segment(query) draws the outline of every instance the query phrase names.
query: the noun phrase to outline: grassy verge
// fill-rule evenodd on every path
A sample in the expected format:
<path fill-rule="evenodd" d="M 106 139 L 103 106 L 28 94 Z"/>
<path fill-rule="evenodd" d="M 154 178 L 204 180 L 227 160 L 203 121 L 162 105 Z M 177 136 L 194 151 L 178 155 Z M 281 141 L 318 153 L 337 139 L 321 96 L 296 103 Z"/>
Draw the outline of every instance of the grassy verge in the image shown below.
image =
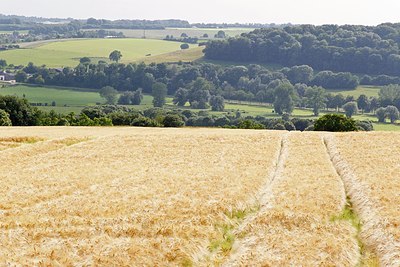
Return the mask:
<path fill-rule="evenodd" d="M 379 267 L 379 261 L 376 255 L 369 250 L 366 246 L 361 239 L 361 234 L 362 224 L 360 219 L 354 211 L 352 202 L 348 196 L 345 206 L 341 214 L 338 215 L 331 218 L 331 221 L 346 221 L 350 222 L 352 226 L 356 229 L 356 234 L 355 238 L 356 238 L 358 243 L 360 255 L 360 261 L 357 266 Z"/>

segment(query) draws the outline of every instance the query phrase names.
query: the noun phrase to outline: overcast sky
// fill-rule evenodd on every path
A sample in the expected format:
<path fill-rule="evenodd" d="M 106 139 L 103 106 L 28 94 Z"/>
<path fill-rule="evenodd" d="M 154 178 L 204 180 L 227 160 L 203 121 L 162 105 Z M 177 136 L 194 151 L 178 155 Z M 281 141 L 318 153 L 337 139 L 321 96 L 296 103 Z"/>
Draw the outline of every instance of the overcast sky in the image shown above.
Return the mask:
<path fill-rule="evenodd" d="M 195 1 L 187 0 L 56 0 L 1 0 L 1 5 L 0 13 L 7 14 L 28 15 L 26 16 L 87 18 L 91 17 L 111 19 L 165 19 L 174 18 L 187 20 L 191 22 L 209 22 L 272 23 L 294 23 L 325 24 L 329 23 L 338 24 L 355 24 L 374 25 L 385 22 L 400 22 L 400 0 L 273 0 L 201 0 Z"/>

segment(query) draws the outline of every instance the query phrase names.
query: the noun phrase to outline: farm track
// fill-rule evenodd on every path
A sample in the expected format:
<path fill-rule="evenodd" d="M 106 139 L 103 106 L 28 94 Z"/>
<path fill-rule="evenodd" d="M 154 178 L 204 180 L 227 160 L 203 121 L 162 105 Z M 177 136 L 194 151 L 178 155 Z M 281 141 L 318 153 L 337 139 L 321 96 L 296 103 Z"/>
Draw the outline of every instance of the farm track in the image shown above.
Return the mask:
<path fill-rule="evenodd" d="M 387 223 L 379 214 L 380 207 L 371 197 L 371 193 L 369 185 L 359 179 L 355 174 L 351 167 L 341 155 L 336 145 L 335 137 L 332 135 L 324 136 L 324 142 L 328 153 L 331 159 L 333 165 L 342 179 L 347 193 L 354 206 L 355 211 L 361 220 L 361 228 L 360 237 L 367 246 L 367 248 L 373 251 L 378 256 L 381 266 L 400 266 L 400 247 L 398 242 L 396 242 L 395 238 L 385 230 L 385 226 Z"/>
<path fill-rule="evenodd" d="M 229 258 L 224 262 L 223 266 L 318 266 L 354 266 L 360 261 L 360 255 L 355 230 L 348 221 L 332 221 L 332 218 L 339 214 L 345 207 L 345 195 L 342 182 L 335 172 L 326 153 L 321 136 L 317 134 L 311 134 L 305 138 L 297 133 L 291 133 L 282 139 L 282 147 L 278 164 L 269 184 L 265 187 L 260 209 L 255 216 L 247 219 L 235 232 L 238 239 Z M 323 169 L 323 173 L 315 173 L 315 165 Z M 310 157 L 310 151 L 304 150 L 307 146 L 314 154 Z M 303 179 L 299 179 L 299 173 Z"/>
<path fill-rule="evenodd" d="M 232 226 L 236 232 L 245 225 L 253 221 L 257 214 L 258 209 L 263 205 L 265 205 L 267 196 L 270 191 L 270 185 L 277 176 L 281 173 L 285 163 L 287 157 L 288 149 L 288 142 L 287 140 L 289 135 L 290 134 L 286 133 L 282 135 L 280 142 L 280 147 L 277 151 L 273 164 L 274 166 L 273 170 L 265 175 L 266 177 L 265 184 L 261 188 L 258 193 L 255 197 L 252 196 L 239 206 L 246 207 L 252 209 L 245 217 L 235 221 L 231 222 Z M 200 251 L 196 252 L 193 256 L 196 260 L 196 266 L 209 266 L 213 264 L 219 265 L 225 261 L 227 261 L 228 256 L 232 259 L 233 255 L 222 255 L 221 251 L 211 252 L 205 248 L 201 248 Z"/>

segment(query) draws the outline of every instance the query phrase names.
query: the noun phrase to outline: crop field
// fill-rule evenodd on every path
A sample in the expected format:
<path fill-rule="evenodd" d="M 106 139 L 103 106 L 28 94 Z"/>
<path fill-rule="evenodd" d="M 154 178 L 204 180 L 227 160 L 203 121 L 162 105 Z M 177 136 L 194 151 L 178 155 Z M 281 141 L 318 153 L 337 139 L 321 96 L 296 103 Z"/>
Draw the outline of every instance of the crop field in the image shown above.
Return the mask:
<path fill-rule="evenodd" d="M 149 62 L 154 55 L 160 61 L 160 55 L 167 55 L 181 50 L 180 47 L 181 43 L 168 41 L 145 39 L 77 39 L 73 40 L 67 40 L 35 43 L 31 46 L 27 46 L 22 49 L 4 51 L 0 52 L 0 58 L 7 60 L 8 64 L 21 65 L 26 65 L 30 62 L 40 65 L 45 65 L 48 67 L 56 67 L 75 66 L 79 63 L 79 59 L 83 57 L 90 57 L 94 61 L 104 60 L 109 61 L 108 56 L 113 50 L 117 50 L 121 51 L 122 55 L 121 63 L 137 62 L 144 61 Z M 182 58 L 181 55 L 175 53 L 167 58 L 173 62 L 185 61 L 185 52 Z M 197 47 L 196 45 L 191 45 L 192 48 Z M 202 57 L 202 53 L 196 53 Z"/>
<path fill-rule="evenodd" d="M 373 133 L 367 134 L 339 135 L 336 139 L 337 146 L 332 146 L 332 150 L 335 154 L 333 159 L 339 167 L 339 171 L 345 180 L 356 210 L 363 224 L 361 235 L 366 241 L 367 245 L 374 247 L 385 266 L 400 266 L 400 210 L 399 206 L 400 200 L 400 134 L 386 133 L 377 134 Z M 348 143 L 357 144 L 351 147 L 348 146 Z"/>
<path fill-rule="evenodd" d="M 254 131 L 250 130 L 131 128 L 50 127 L 20 128 L 7 127 L 0 130 L 1 175 L 0 180 L 0 265 L 49 266 L 55 265 L 186 266 L 376 266 L 398 266 L 400 262 L 399 202 L 400 158 L 395 156 L 400 152 L 400 133 L 361 133 L 339 134 L 311 132 L 303 133 L 290 133 L 283 131 Z"/>

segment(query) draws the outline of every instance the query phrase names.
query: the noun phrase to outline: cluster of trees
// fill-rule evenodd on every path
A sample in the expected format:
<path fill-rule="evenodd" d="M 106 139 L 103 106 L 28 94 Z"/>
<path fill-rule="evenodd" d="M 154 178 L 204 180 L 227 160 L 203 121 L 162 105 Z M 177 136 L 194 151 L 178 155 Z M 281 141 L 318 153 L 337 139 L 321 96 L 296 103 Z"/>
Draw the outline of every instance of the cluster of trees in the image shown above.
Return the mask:
<path fill-rule="evenodd" d="M 283 28 L 283 27 L 291 25 L 292 24 L 280 24 L 278 25 L 274 23 L 267 24 L 259 23 L 195 23 L 191 24 L 192 27 L 201 28 L 213 28 L 217 29 L 222 28 L 247 28 L 251 29 L 258 28 Z"/>
<path fill-rule="evenodd" d="M 254 101 L 268 103 L 274 103 L 273 91 L 281 82 L 289 82 L 294 85 L 299 84 L 310 86 L 318 86 L 330 88 L 354 88 L 358 83 L 357 77 L 348 73 L 321 72 L 314 75 L 313 69 L 308 66 L 296 66 L 278 71 L 271 71 L 259 65 L 239 66 L 224 67 L 212 64 L 153 64 L 147 65 L 143 63 L 139 64 L 109 64 L 101 61 L 97 64 L 93 64 L 88 60 L 81 60 L 81 64 L 74 68 L 65 67 L 62 71 L 36 66 L 31 63 L 18 72 L 16 80 L 20 82 L 39 83 L 54 85 L 69 86 L 99 89 L 109 85 L 120 91 L 130 91 L 142 88 L 144 93 L 151 94 L 154 82 L 161 82 L 167 85 L 168 95 L 174 95 L 181 88 L 188 88 L 198 78 L 203 78 L 211 84 L 210 95 L 221 95 L 226 99 L 245 101 Z M 110 54 L 110 60 L 118 61 L 122 56 L 117 50 Z"/>
<path fill-rule="evenodd" d="M 330 71 L 325 71 L 315 74 L 312 68 L 307 65 L 287 67 L 275 72 L 258 65 L 240 66 L 230 66 L 226 67 L 210 64 L 153 64 L 147 65 L 143 63 L 137 64 L 108 64 L 104 62 L 93 64 L 85 57 L 76 68 L 65 68 L 61 71 L 36 66 L 30 63 L 16 74 L 17 81 L 39 84 L 93 88 L 99 90 L 103 88 L 112 88 L 111 100 L 106 103 L 116 103 L 118 93 L 124 92 L 120 103 L 137 103 L 143 94 L 152 94 L 154 98 L 154 106 L 163 107 L 166 95 L 174 95 L 174 104 L 181 106 L 189 105 L 196 109 L 206 109 L 211 106 L 212 110 L 219 111 L 224 110 L 224 100 L 250 101 L 273 104 L 276 113 L 280 114 L 292 112 L 295 107 L 308 108 L 312 109 L 317 116 L 322 109 L 333 109 L 337 111 L 342 108 L 351 116 L 356 113 L 359 109 L 363 112 L 372 112 L 378 108 L 392 105 L 400 108 L 399 86 L 392 85 L 382 88 L 379 98 L 372 98 L 362 95 L 358 98 L 337 94 L 327 93 L 325 89 L 339 86 L 343 88 L 352 87 L 358 83 L 357 77 L 348 73 L 334 73 Z M 120 52 L 114 51 L 110 56 L 116 53 L 115 61 L 119 60 Z M 355 103 L 358 107 L 351 109 Z"/>
<path fill-rule="evenodd" d="M 172 35 L 168 35 L 162 40 L 169 41 L 173 41 L 187 43 L 193 44 L 197 44 L 198 42 L 198 38 L 194 37 L 189 37 L 185 34 L 183 33 L 180 38 L 175 37 Z"/>
<path fill-rule="evenodd" d="M 314 130 L 314 121 L 309 119 L 290 118 L 289 114 L 285 114 L 279 119 L 273 119 L 261 116 L 253 117 L 250 116 L 242 117 L 241 112 L 231 113 L 221 116 L 217 116 L 206 111 L 193 112 L 187 109 L 170 110 L 159 108 L 152 108 L 141 111 L 136 110 L 123 106 L 110 105 L 92 106 L 86 107 L 77 115 L 72 112 L 66 115 L 58 114 L 54 111 L 46 112 L 41 111 L 36 108 L 31 106 L 26 99 L 15 97 L 17 96 L 0 96 L 0 126 L 90 126 L 129 126 L 152 127 L 180 127 L 184 126 L 201 127 L 218 127 L 248 129 L 269 129 L 294 131 Z M 371 122 L 357 122 L 353 121 L 358 130 L 372 131 L 373 129 Z"/>
<path fill-rule="evenodd" d="M 281 64 L 282 66 L 308 65 L 315 69 L 378 75 L 382 74 L 400 76 L 400 53 L 399 49 L 400 33 L 400 24 L 385 23 L 374 27 L 370 26 L 345 25 L 341 26 L 335 25 L 325 25 L 319 26 L 307 25 L 289 26 L 282 28 L 275 28 L 259 29 L 247 34 L 243 34 L 239 37 L 209 42 L 205 50 L 205 56 L 210 59 Z"/>
<path fill-rule="evenodd" d="M 25 42 L 35 41 L 38 40 L 35 36 L 27 34 L 21 34 L 17 31 L 12 31 L 14 32 L 6 33 L 1 33 L 0 36 L 0 44 L 4 44 L 0 47 L 7 48 L 19 48 L 19 45 L 16 45 L 16 43 Z M 3 50 L 5 49 L 0 49 Z"/>
<path fill-rule="evenodd" d="M 398 76 L 379 75 L 375 76 L 364 75 L 360 80 L 360 84 L 363 85 L 364 85 L 385 86 L 393 84 L 400 84 L 400 77 Z"/>
<path fill-rule="evenodd" d="M 392 124 L 396 122 L 400 117 L 400 114 L 398 108 L 394 106 L 388 106 L 384 108 L 382 107 L 377 109 L 376 111 L 376 115 L 378 119 L 379 122 L 385 122 L 386 118 L 388 118 Z"/>
<path fill-rule="evenodd" d="M 56 30 L 52 27 L 42 26 L 44 27 L 36 27 L 35 30 L 31 30 L 26 34 L 21 34 L 17 31 L 10 33 L 6 33 L 0 34 L 0 44 L 13 44 L 25 42 L 31 42 L 41 40 L 55 39 L 62 38 L 105 38 L 110 36 L 114 38 L 123 38 L 125 37 L 123 33 L 109 30 L 78 30 L 75 28 L 63 25 L 61 26 L 57 26 Z M 14 48 L 20 48 L 19 47 L 11 47 Z"/>
<path fill-rule="evenodd" d="M 90 18 L 85 21 L 79 21 L 83 29 L 94 29 L 98 28 L 105 29 L 164 29 L 169 27 L 182 28 L 189 28 L 191 23 L 187 22 L 189 21 L 172 19 L 166 20 L 111 20 Z"/>

